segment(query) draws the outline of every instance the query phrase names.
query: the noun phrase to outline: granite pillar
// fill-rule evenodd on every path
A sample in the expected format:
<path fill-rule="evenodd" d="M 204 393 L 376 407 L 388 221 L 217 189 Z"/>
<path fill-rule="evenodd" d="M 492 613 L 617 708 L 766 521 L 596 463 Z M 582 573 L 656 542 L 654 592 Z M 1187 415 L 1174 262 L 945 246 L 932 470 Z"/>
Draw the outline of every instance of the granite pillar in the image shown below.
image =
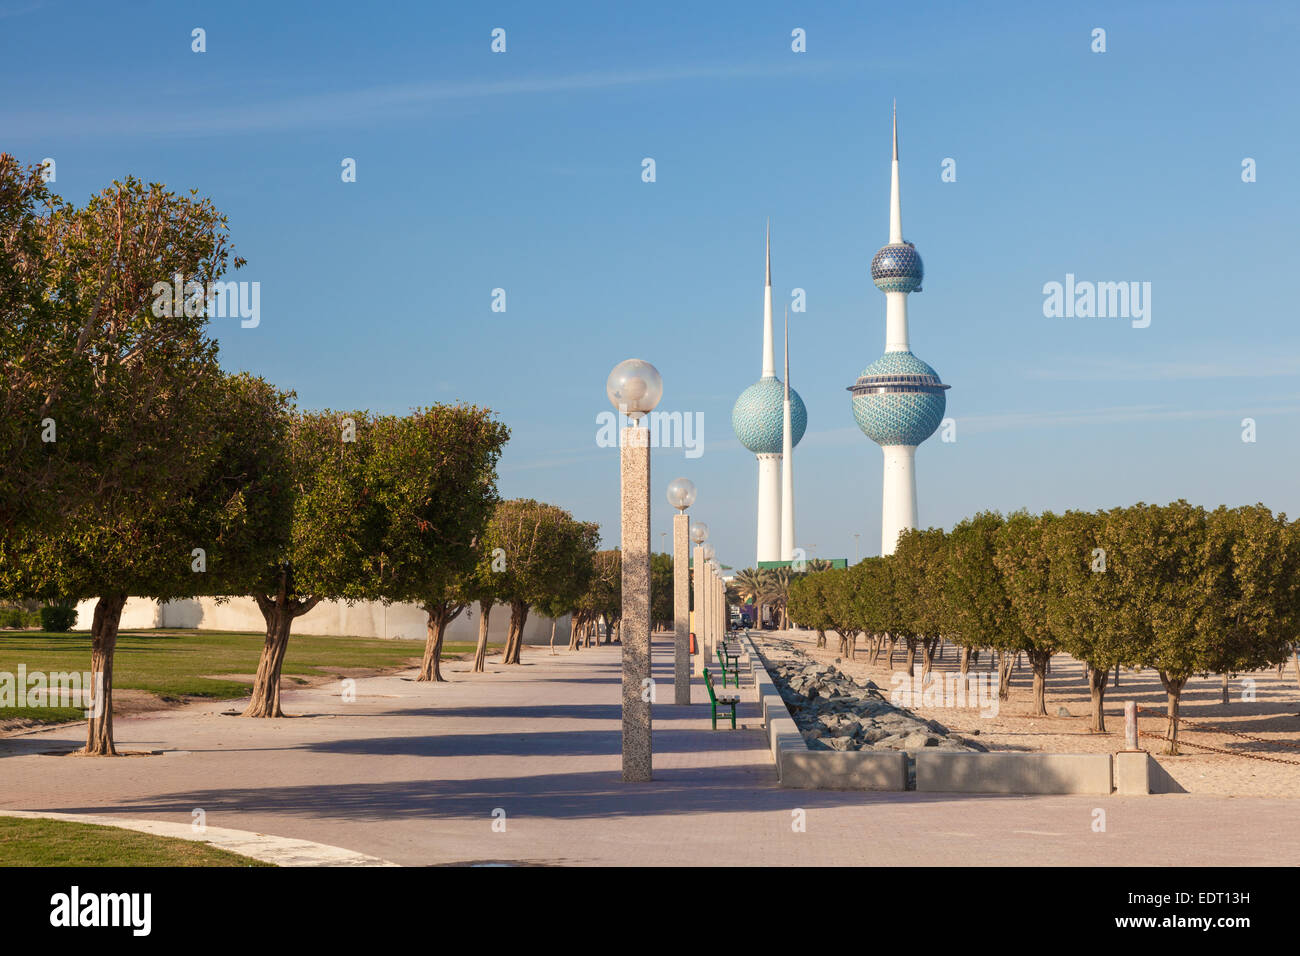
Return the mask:
<path fill-rule="evenodd" d="M 689 646 L 690 573 L 689 562 L 689 516 L 683 510 L 674 516 L 673 536 L 674 588 L 674 703 L 688 705 L 691 701 L 691 664 Z"/>
<path fill-rule="evenodd" d="M 620 627 L 622 662 L 622 780 L 629 782 L 644 782 L 652 779 L 652 756 L 650 626 L 650 488 L 649 429 L 633 426 L 623 429 L 621 452 L 621 492 L 622 614 Z"/>
<path fill-rule="evenodd" d="M 696 637 L 695 672 L 696 676 L 701 676 L 706 663 L 704 652 L 705 600 L 707 570 L 704 565 L 702 545 L 696 545 L 693 550 L 694 600 L 694 613 L 693 624 Z"/>

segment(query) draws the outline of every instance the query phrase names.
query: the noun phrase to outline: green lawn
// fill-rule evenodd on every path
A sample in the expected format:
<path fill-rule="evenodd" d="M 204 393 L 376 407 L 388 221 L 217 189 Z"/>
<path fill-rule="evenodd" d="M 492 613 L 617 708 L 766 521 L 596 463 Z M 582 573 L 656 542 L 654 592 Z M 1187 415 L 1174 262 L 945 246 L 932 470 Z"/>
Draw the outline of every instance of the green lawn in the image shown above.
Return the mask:
<path fill-rule="evenodd" d="M 55 820 L 0 817 L 0 866 L 180 866 L 263 867 L 273 865 L 194 841 L 164 837 L 112 827 Z"/>
<path fill-rule="evenodd" d="M 191 630 L 141 630 L 120 632 L 114 660 L 114 688 L 149 691 L 168 701 L 184 697 L 237 698 L 248 694 L 251 683 L 202 675 L 255 675 L 263 640 L 263 634 Z M 282 672 L 285 679 L 306 684 L 306 677 L 347 676 L 340 672 L 355 668 L 382 668 L 417 664 L 424 648 L 421 641 L 302 635 L 291 635 Z M 87 671 L 90 665 L 90 642 L 88 632 L 0 631 L 0 673 L 16 674 L 20 663 L 30 672 Z M 85 713 L 74 708 L 0 708 L 0 719 L 22 717 L 53 722 L 82 719 Z M 474 651 L 474 645 L 445 643 L 443 659 Z"/>

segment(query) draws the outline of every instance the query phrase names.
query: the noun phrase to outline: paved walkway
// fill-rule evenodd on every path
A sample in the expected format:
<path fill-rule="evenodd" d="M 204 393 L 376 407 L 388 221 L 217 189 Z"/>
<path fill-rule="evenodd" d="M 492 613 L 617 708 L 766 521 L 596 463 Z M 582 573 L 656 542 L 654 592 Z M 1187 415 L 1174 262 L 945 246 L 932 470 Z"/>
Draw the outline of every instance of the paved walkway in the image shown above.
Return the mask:
<path fill-rule="evenodd" d="M 224 715 L 234 704 L 204 704 L 116 721 L 119 750 L 162 753 L 106 760 L 41 754 L 81 744 L 81 725 L 0 739 L 0 808 L 119 816 L 189 825 L 193 809 L 203 808 L 208 825 L 329 844 L 405 865 L 486 863 L 759 864 L 1300 864 L 1299 800 L 1237 799 L 1175 795 L 1151 797 L 1002 797 L 790 791 L 779 788 L 752 703 L 741 707 L 741 731 L 710 731 L 707 703 L 673 706 L 669 639 L 657 637 L 653 664 L 661 701 L 655 707 L 655 781 L 625 785 L 620 778 L 619 648 L 607 647 L 549 655 L 545 648 L 525 647 L 523 666 L 491 666 L 487 675 L 469 674 L 467 662 L 447 665 L 448 684 L 418 684 L 405 675 L 358 680 L 356 703 L 344 703 L 338 685 L 285 693 L 286 711 L 310 716 L 274 721 L 250 721 Z M 1094 832 L 1094 808 L 1106 810 L 1106 832 Z M 802 815 L 805 832 L 791 825 Z"/>

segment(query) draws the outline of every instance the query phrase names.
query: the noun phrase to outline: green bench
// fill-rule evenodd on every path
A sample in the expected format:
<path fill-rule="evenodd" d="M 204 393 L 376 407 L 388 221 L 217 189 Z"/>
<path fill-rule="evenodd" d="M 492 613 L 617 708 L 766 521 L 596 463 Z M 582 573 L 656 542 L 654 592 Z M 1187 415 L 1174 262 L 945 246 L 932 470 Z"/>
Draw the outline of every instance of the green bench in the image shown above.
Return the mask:
<path fill-rule="evenodd" d="M 730 708 L 731 725 L 732 729 L 736 729 L 736 708 L 739 701 L 739 695 L 733 696 L 718 696 L 715 692 L 712 676 L 706 667 L 703 674 L 712 709 L 712 729 L 717 730 L 718 707 L 721 706 Z"/>
<path fill-rule="evenodd" d="M 732 657 L 724 648 L 721 644 L 716 649 L 716 655 L 718 659 L 723 678 L 723 687 L 726 688 L 728 683 L 728 676 L 729 670 L 732 679 L 736 687 L 739 688 L 739 675 L 736 658 Z M 729 658 L 732 662 L 731 668 L 727 666 Z"/>

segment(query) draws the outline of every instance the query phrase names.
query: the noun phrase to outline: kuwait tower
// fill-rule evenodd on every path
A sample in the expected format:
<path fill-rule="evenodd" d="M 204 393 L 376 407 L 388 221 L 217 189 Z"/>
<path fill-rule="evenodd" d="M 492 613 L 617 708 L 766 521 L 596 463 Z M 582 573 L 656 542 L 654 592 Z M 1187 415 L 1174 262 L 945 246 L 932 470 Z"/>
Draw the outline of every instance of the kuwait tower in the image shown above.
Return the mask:
<path fill-rule="evenodd" d="M 910 351 L 907 300 L 909 293 L 921 291 L 923 264 L 913 245 L 902 238 L 896 111 L 894 115 L 889 240 L 872 258 L 871 272 L 874 285 L 887 296 L 885 355 L 867 367 L 850 389 L 854 416 L 861 431 L 883 448 L 882 555 L 893 554 L 900 532 L 917 526 L 917 499 L 914 467 L 916 448 L 935 431 L 942 420 L 946 406 L 945 390 L 951 387 L 942 383 L 936 371 Z"/>
<path fill-rule="evenodd" d="M 771 273 L 770 228 L 768 232 L 761 378 L 742 393 L 735 404 L 732 416 L 733 430 L 740 441 L 758 460 L 757 562 L 789 560 L 782 552 L 782 469 L 783 451 L 789 455 L 803 436 L 807 425 L 807 414 L 803 401 L 794 389 L 788 389 L 789 412 L 786 411 L 787 390 L 775 373 Z M 787 505 L 791 549 L 793 536 L 793 500 Z M 792 472 L 786 480 L 791 500 L 793 496 Z M 790 423 L 787 443 L 786 420 Z"/>

